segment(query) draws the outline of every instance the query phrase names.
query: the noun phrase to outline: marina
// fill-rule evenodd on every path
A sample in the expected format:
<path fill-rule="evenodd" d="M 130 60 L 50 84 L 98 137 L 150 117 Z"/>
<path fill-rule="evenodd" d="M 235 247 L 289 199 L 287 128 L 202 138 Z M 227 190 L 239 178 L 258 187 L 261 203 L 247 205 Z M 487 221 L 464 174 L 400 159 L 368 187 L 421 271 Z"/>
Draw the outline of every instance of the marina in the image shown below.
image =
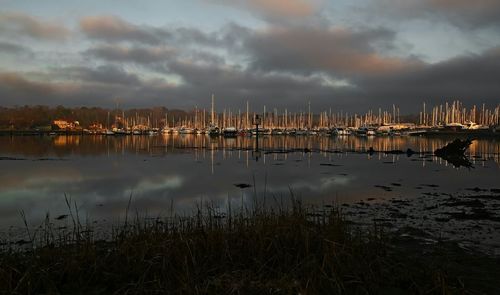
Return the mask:
<path fill-rule="evenodd" d="M 281 113 L 275 108 L 273 112 L 268 112 L 264 105 L 262 113 L 252 112 L 247 101 L 245 112 L 234 112 L 224 109 L 222 113 L 217 113 L 215 109 L 215 99 L 212 94 L 211 110 L 208 114 L 204 109 L 173 114 L 163 107 L 156 115 L 135 112 L 117 109 L 107 111 L 106 124 L 95 121 L 80 124 L 80 118 L 54 120 L 51 126 L 28 128 L 29 129 L 16 127 L 15 120 L 11 120 L 9 128 L 0 128 L 0 135 L 55 135 L 59 134 L 78 135 L 148 135 L 169 134 L 192 134 L 216 136 L 254 136 L 258 132 L 262 135 L 318 136 L 419 136 L 452 135 L 478 137 L 498 136 L 500 132 L 500 105 L 492 109 L 474 106 L 467 110 L 459 100 L 433 107 L 430 113 L 427 113 L 425 102 L 418 116 L 408 115 L 401 118 L 399 108 L 393 105 L 393 113 L 379 109 L 377 116 L 371 110 L 363 115 L 344 113 L 343 111 L 335 113 L 332 109 L 316 114 L 312 113 L 310 102 L 308 106 L 308 112 L 290 112 L 285 108 Z M 256 117 L 259 121 L 260 130 L 255 129 Z M 16 111 L 5 109 L 6 114 Z"/>
<path fill-rule="evenodd" d="M 356 1 L 292 0 L 76 1 L 0 1 L 0 294 L 196 294 L 347 294 L 500 294 L 500 276 L 500 1 L 402 0 Z"/>

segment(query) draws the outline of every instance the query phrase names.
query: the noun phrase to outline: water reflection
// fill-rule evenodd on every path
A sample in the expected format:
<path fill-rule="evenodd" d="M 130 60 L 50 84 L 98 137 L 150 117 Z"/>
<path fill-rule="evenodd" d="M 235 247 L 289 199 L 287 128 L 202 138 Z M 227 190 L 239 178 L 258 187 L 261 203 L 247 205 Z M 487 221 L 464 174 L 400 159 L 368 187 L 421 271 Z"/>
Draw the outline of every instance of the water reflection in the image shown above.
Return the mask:
<path fill-rule="evenodd" d="M 47 136 L 38 137 L 30 136 L 0 137 L 0 154 L 30 157 L 44 157 L 51 156 L 55 157 L 86 156 L 121 154 L 161 155 L 171 153 L 194 152 L 196 156 L 201 152 L 214 149 L 223 151 L 246 150 L 255 150 L 255 138 L 249 137 L 224 138 L 219 136 L 214 138 L 202 135 L 165 135 L 161 136 L 58 136 L 51 137 Z M 316 136 L 312 137 L 300 136 L 296 137 L 286 136 L 261 136 L 259 140 L 259 147 L 265 153 L 302 149 L 318 152 L 325 156 L 333 151 L 348 152 L 365 152 L 371 147 L 377 151 L 405 150 L 409 148 L 420 153 L 431 153 L 454 139 L 453 137 L 444 138 L 406 137 L 332 137 Z M 500 164 L 500 139 L 480 139 L 473 142 L 466 154 L 473 158 L 485 156 Z M 189 149 L 194 151 L 183 151 Z"/>
<path fill-rule="evenodd" d="M 54 216 L 66 213 L 64 194 L 71 196 L 79 205 L 82 215 L 94 219 L 117 219 L 122 216 L 130 195 L 133 194 L 133 207 L 154 216 L 168 211 L 172 202 L 178 212 L 189 211 L 197 200 L 211 200 L 223 206 L 229 202 L 250 202 L 255 194 L 273 199 L 287 198 L 291 191 L 309 202 L 327 202 L 333 200 L 351 202 L 372 197 L 376 198 L 411 197 L 430 192 L 455 193 L 470 187 L 494 187 L 498 181 L 500 144 L 498 140 L 475 140 L 467 153 L 477 170 L 457 169 L 443 160 L 428 154 L 452 140 L 448 138 L 390 137 L 363 138 L 353 137 L 311 137 L 265 136 L 260 138 L 261 158 L 257 163 L 253 158 L 254 138 L 245 137 L 229 138 L 188 135 L 169 135 L 165 136 L 129 136 L 117 137 L 95 136 L 19 137 L 0 137 L 0 181 L 0 226 L 20 224 L 19 209 L 25 210 L 30 220 L 41 220 L 48 211 Z M 400 150 L 404 151 L 409 148 L 419 152 L 408 158 L 406 154 L 391 154 L 382 151 Z M 251 184 L 249 188 L 241 189 L 234 186 L 238 183 Z M 365 152 L 371 147 L 378 152 L 371 155 Z"/>

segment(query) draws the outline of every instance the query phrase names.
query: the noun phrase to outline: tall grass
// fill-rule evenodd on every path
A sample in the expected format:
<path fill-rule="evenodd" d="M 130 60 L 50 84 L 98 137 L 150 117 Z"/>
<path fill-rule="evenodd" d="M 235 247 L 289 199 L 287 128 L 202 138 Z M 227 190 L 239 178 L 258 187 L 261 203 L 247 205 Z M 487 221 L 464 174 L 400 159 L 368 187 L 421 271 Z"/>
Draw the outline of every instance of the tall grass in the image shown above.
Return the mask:
<path fill-rule="evenodd" d="M 4 248 L 0 254 L 0 292 L 7 294 L 321 294 L 426 293 L 446 293 L 454 290 L 444 272 L 423 267 L 414 270 L 392 251 L 385 234 L 377 227 L 363 232 L 345 220 L 338 206 L 326 206 L 319 208 L 307 207 L 293 197 L 288 206 L 282 204 L 270 208 L 256 204 L 250 208 L 242 207 L 235 210 L 229 205 L 223 210 L 210 204 L 200 204 L 193 215 L 150 219 L 138 216 L 128 219 L 120 226 L 113 228 L 109 239 L 99 240 L 90 224 L 81 223 L 75 206 L 66 198 L 73 229 L 69 230 L 54 229 L 48 215 L 44 226 L 35 233 L 30 232 L 30 247 L 24 249 L 12 247 Z"/>

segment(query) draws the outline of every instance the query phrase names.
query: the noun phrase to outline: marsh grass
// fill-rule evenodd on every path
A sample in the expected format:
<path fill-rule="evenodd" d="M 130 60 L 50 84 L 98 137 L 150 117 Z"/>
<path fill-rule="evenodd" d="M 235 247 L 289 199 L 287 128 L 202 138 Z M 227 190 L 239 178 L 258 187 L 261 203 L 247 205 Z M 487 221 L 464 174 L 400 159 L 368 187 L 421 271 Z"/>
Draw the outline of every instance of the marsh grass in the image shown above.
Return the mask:
<path fill-rule="evenodd" d="M 113 228 L 109 239 L 98 239 L 91 223 L 81 223 L 77 206 L 67 198 L 69 229 L 59 230 L 54 227 L 48 214 L 43 226 L 33 232 L 27 227 L 29 239 L 28 247 L 4 247 L 0 254 L 0 290 L 5 294 L 344 294 L 367 294 L 432 293 L 443 294 L 462 291 L 465 286 L 458 280 L 448 277 L 446 270 L 420 262 L 421 258 L 394 251 L 386 234 L 377 225 L 369 230 L 361 230 L 345 220 L 339 206 L 307 207 L 293 197 L 285 206 L 281 201 L 270 207 L 255 203 L 252 208 L 242 207 L 233 210 L 230 205 L 222 209 L 210 203 L 199 204 L 193 215 L 161 218 L 145 218 L 136 213 L 134 217 L 129 216 L 130 198 L 124 223 Z"/>

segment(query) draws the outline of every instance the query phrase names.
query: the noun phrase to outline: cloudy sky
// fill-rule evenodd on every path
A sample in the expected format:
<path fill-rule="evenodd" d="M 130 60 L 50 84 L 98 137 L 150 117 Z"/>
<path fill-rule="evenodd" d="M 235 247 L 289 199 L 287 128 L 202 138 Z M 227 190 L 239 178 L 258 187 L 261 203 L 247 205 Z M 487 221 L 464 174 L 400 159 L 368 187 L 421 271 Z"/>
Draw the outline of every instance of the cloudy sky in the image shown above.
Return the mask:
<path fill-rule="evenodd" d="M 121 107 L 162 106 L 187 109 L 209 107 L 212 92 L 219 107 L 244 108 L 247 100 L 253 108 L 287 108 L 291 110 L 305 109 L 309 100 L 316 111 L 329 108 L 363 112 L 370 108 L 387 107 L 397 103 L 401 108 L 401 113 L 416 113 L 423 100 L 429 104 L 458 99 L 469 105 L 486 103 L 490 107 L 500 103 L 500 1 L 496 0 L 184 0 L 157 0 L 143 1 L 121 0 L 89 0 L 85 1 L 55 0 L 0 0 L 0 105 L 9 106 L 29 104 L 114 107 L 118 101 Z"/>

